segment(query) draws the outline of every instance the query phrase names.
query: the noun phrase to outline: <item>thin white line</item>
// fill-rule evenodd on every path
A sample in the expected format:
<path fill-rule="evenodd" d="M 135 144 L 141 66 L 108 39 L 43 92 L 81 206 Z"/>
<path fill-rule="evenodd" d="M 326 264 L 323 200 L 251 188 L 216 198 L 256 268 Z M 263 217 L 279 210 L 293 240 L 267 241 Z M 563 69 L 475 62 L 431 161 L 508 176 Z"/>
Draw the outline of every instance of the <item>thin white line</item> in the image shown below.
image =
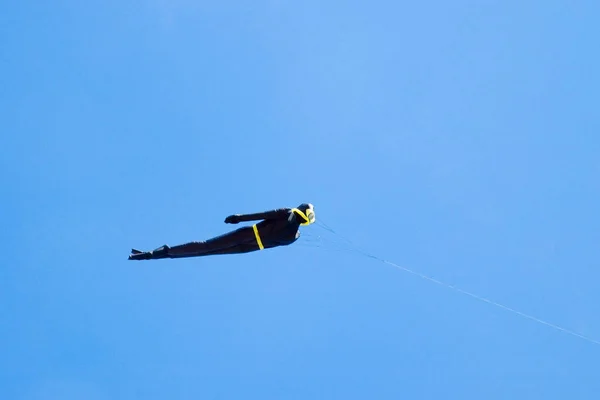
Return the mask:
<path fill-rule="evenodd" d="M 578 333 L 551 323 L 501 304 L 483 297 L 448 284 L 401 266 L 395 263 L 386 260 L 371 256 L 371 257 L 404 271 L 412 274 L 458 292 L 464 294 L 481 301 L 495 306 L 523 317 L 563 332 L 580 338 L 595 344 L 600 345 L 600 341 L 598 341 Z"/>
<path fill-rule="evenodd" d="M 594 344 L 600 345 L 600 341 L 596 340 L 573 331 L 551 323 L 517 310 L 475 294 L 446 283 L 435 279 L 407 268 L 368 253 L 360 249 L 351 241 L 337 233 L 331 228 L 323 223 L 321 224 L 323 228 L 345 240 L 360 253 L 367 257 L 377 260 L 424 279 L 468 296 L 478 300 L 495 306 L 538 323 L 579 338 Z"/>

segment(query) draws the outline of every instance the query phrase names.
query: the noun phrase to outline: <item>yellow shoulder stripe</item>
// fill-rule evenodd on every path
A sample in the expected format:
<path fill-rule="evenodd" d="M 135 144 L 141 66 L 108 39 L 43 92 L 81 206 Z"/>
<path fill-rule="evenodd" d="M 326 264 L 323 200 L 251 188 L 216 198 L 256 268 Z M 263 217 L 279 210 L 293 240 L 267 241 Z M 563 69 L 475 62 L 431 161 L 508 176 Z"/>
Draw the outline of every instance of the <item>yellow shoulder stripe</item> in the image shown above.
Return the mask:
<path fill-rule="evenodd" d="M 309 219 L 304 212 L 303 212 L 297 208 L 293 208 L 292 211 L 298 213 L 306 222 L 307 224 L 309 221 Z"/>
<path fill-rule="evenodd" d="M 314 217 L 312 221 L 311 220 L 307 215 L 307 213 L 305 213 L 297 208 L 292 208 L 292 211 L 298 214 L 303 218 L 305 222 L 302 222 L 301 225 L 305 225 L 303 226 L 310 225 L 313 221 L 314 223 Z"/>

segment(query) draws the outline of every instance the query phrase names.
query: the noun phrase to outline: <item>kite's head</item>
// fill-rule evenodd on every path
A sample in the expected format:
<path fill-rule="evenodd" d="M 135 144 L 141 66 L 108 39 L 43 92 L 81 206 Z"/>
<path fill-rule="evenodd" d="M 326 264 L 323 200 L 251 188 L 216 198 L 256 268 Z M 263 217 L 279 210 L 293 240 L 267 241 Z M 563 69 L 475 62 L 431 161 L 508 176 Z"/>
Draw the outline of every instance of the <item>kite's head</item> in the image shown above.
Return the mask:
<path fill-rule="evenodd" d="M 302 219 L 301 225 L 309 225 L 315 222 L 315 214 L 313 205 L 309 203 L 304 203 L 293 209 L 294 213 Z"/>

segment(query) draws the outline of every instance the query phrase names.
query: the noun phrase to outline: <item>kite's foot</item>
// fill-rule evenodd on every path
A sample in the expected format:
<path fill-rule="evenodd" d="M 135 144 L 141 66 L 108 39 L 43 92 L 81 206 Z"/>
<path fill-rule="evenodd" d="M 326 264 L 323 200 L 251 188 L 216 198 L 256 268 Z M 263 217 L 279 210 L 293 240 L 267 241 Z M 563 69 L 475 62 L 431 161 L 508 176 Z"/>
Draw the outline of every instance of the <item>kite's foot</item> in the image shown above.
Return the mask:
<path fill-rule="evenodd" d="M 170 254 L 168 254 L 170 249 L 168 245 L 164 245 L 152 251 L 152 257 L 153 259 L 157 259 L 168 258 Z"/>
<path fill-rule="evenodd" d="M 152 252 L 142 252 L 138 250 L 134 249 L 131 250 L 132 254 L 127 258 L 130 260 L 147 260 L 152 259 Z"/>
<path fill-rule="evenodd" d="M 131 252 L 132 254 L 127 258 L 130 260 L 143 260 L 158 259 L 165 258 L 169 257 L 168 251 L 170 246 L 164 245 L 154 250 L 149 252 L 143 252 L 136 249 L 132 249 Z"/>

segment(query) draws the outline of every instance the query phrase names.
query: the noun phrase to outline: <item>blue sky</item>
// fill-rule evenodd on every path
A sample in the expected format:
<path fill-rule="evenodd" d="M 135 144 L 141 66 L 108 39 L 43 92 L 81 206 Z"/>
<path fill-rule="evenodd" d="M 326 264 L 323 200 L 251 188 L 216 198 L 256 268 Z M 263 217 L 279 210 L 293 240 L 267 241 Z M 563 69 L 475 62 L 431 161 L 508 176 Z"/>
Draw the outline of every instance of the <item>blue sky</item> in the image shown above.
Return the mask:
<path fill-rule="evenodd" d="M 286 1 L 206 2 L 153 0 L 140 2 L 112 1 L 10 2 L 0 17 L 0 140 L 2 287 L 0 294 L 1 329 L 0 389 L 3 399 L 383 399 L 595 399 L 600 388 L 596 367 L 600 347 L 354 253 L 339 251 L 341 239 L 317 226 L 307 227 L 298 245 L 248 255 L 133 263 L 126 260 L 131 246 L 143 249 L 211 237 L 232 228 L 222 222 L 227 215 L 313 202 L 319 219 L 379 257 L 595 339 L 600 339 L 598 272 L 600 142 L 597 1 L 562 1 L 290 2 Z"/>

